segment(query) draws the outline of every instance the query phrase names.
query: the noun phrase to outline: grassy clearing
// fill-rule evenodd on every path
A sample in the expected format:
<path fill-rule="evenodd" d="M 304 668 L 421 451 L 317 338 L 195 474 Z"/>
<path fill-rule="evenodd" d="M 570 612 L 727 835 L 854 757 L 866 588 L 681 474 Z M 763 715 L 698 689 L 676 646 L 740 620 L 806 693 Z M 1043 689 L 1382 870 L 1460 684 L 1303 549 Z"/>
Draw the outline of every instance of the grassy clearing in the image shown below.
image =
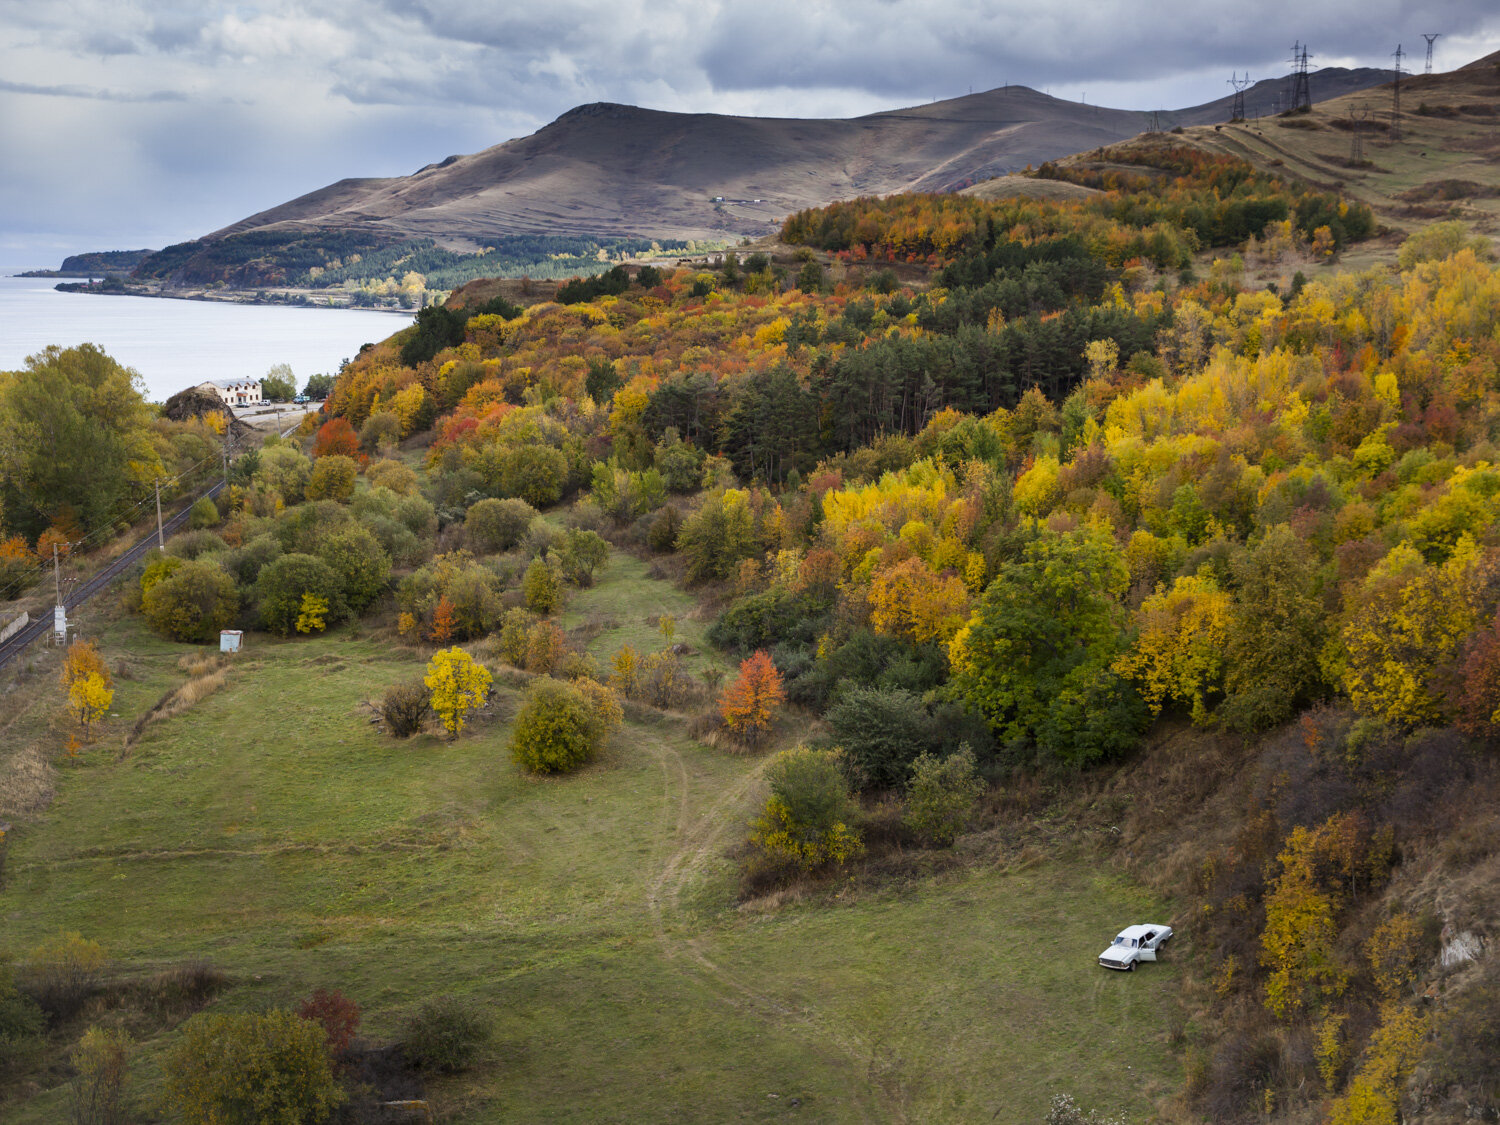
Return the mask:
<path fill-rule="evenodd" d="M 540 780 L 521 775 L 504 752 L 516 694 L 508 688 L 455 744 L 428 735 L 397 744 L 373 728 L 360 701 L 417 670 L 418 657 L 348 633 L 283 642 L 255 634 L 218 691 L 146 727 L 127 758 L 117 748 L 134 720 L 184 677 L 181 647 L 153 640 L 129 619 L 104 629 L 105 651 L 131 654 L 109 733 L 77 763 L 62 767 L 53 804 L 16 834 L 0 909 L 9 952 L 24 950 L 58 929 L 77 930 L 106 944 L 123 972 L 140 975 L 200 955 L 232 974 L 225 1009 L 294 1003 L 317 985 L 340 987 L 364 1006 L 366 1034 L 386 1040 L 417 1002 L 440 991 L 474 996 L 494 1014 L 497 1036 L 479 1068 L 431 1087 L 443 1121 L 1036 1121 L 1053 1090 L 1073 1090 L 1086 1103 L 1147 1111 L 1179 1069 L 1165 1042 L 1163 1014 L 1178 973 L 1171 960 L 1130 976 L 1105 974 L 1092 960 L 1118 925 L 1163 911 L 1139 892 L 1078 862 L 1059 861 L 1016 873 L 977 868 L 876 893 L 852 891 L 776 908 L 737 906 L 731 849 L 758 799 L 760 761 L 698 747 L 671 717 L 628 724 L 605 759 L 572 778 Z M 682 592 L 644 577 L 645 564 L 617 554 L 596 588 L 574 598 L 569 623 L 608 613 L 618 624 L 595 638 L 596 655 L 651 638 L 647 615 L 677 613 L 680 639 L 701 648 L 701 627 Z M 34 1097 L 0 1103 L 5 1121 L 47 1123 L 66 1111 L 60 1071 Z M 147 1117 L 160 1091 L 159 1060 L 174 1033 L 157 1029 L 145 1037 L 134 1098 Z"/>

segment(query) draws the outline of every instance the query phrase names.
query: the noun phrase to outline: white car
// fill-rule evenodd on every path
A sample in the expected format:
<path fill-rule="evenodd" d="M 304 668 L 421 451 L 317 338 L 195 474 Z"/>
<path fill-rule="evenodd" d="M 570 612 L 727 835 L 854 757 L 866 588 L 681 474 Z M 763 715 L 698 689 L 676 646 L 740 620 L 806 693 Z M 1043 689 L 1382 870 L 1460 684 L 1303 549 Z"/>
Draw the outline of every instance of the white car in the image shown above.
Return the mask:
<path fill-rule="evenodd" d="M 1120 933 L 1099 957 L 1099 964 L 1106 968 L 1124 971 L 1133 971 L 1139 961 L 1156 961 L 1157 951 L 1171 938 L 1173 931 L 1169 926 L 1158 924 L 1140 924 L 1128 927 Z"/>

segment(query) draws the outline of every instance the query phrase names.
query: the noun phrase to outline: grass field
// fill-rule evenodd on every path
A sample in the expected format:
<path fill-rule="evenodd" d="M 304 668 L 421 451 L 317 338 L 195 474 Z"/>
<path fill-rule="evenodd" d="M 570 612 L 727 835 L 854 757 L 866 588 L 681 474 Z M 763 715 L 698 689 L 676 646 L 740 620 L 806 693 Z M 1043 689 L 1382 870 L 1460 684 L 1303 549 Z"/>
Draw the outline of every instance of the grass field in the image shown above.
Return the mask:
<path fill-rule="evenodd" d="M 130 618 L 101 626 L 102 647 L 126 666 L 109 731 L 79 762 L 61 766 L 51 807 L 17 821 L 0 908 L 6 951 L 16 955 L 61 928 L 104 943 L 122 974 L 139 974 L 202 955 L 233 979 L 218 1005 L 233 1010 L 294 1003 L 317 985 L 342 988 L 365 1008 L 364 1034 L 383 1041 L 420 1000 L 443 991 L 475 997 L 494 1015 L 496 1036 L 478 1068 L 430 1087 L 442 1121 L 677 1122 L 729 1120 L 1037 1122 L 1054 1091 L 1143 1118 L 1178 1083 L 1181 1067 L 1164 1034 L 1177 973 L 1172 958 L 1134 974 L 1105 974 L 1093 958 L 1121 924 L 1163 914 L 1165 907 L 1084 860 L 1047 860 L 1020 871 L 971 867 L 874 891 L 855 883 L 784 904 L 738 904 L 731 854 L 758 799 L 761 761 L 695 745 L 672 715 L 627 724 L 604 759 L 572 778 L 538 780 L 519 773 L 505 751 L 518 694 L 508 686 L 456 744 L 428 736 L 396 743 L 375 729 L 360 702 L 417 670 L 421 657 L 378 636 L 349 633 L 284 642 L 252 634 L 222 689 L 183 714 L 148 727 L 127 758 L 117 756 L 126 729 L 174 682 L 185 647 L 160 643 Z M 645 576 L 642 564 L 617 554 L 599 586 L 574 598 L 568 624 L 600 617 L 616 623 L 595 638 L 601 657 L 626 640 L 646 648 L 649 614 L 681 611 L 680 638 L 702 647 L 687 595 Z M 45 667 L 0 701 L 0 720 L 21 743 L 52 738 L 36 706 Z M 166 1029 L 143 1042 L 133 1096 L 140 1115 L 155 1120 Z M 0 1104 L 6 1122 L 54 1122 L 67 1111 L 62 1075 L 37 1094 Z"/>

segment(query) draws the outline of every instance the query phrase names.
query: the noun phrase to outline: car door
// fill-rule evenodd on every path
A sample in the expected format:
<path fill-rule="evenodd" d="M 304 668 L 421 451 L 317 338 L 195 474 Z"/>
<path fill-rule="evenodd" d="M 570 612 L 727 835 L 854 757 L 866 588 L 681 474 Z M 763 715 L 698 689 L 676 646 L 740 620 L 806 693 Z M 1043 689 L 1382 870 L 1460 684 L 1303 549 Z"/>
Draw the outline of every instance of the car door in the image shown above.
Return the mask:
<path fill-rule="evenodd" d="M 1147 932 L 1138 942 L 1138 960 L 1153 962 L 1156 960 L 1155 944 L 1156 932 Z"/>

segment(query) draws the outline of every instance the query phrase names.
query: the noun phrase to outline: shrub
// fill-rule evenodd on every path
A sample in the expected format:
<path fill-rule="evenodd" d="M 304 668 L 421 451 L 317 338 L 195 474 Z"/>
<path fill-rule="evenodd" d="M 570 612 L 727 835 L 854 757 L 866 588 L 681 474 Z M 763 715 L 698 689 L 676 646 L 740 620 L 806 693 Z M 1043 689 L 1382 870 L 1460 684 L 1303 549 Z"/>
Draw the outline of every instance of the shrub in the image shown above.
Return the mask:
<path fill-rule="evenodd" d="M 729 489 L 709 497 L 699 511 L 685 521 L 678 537 L 678 548 L 686 555 L 689 579 L 694 582 L 728 579 L 737 569 L 741 560 L 753 556 L 757 550 L 754 521 L 744 490 Z"/>
<path fill-rule="evenodd" d="M 360 447 L 366 452 L 374 453 L 382 446 L 394 447 L 402 438 L 402 426 L 400 418 L 394 413 L 389 411 L 378 411 L 371 414 L 360 428 L 358 439 Z"/>
<path fill-rule="evenodd" d="M 222 568 L 241 586 L 249 587 L 255 584 L 263 567 L 281 554 L 283 549 L 279 540 L 273 534 L 265 533 L 256 536 L 240 547 L 227 552 L 219 561 Z"/>
<path fill-rule="evenodd" d="M 332 1075 L 324 1028 L 288 1012 L 275 1010 L 260 1014 L 231 1015 L 200 1013 L 184 1024 L 181 1036 L 164 1063 L 168 1103 L 188 1125 L 295 1125 L 323 1122 L 346 1097 Z"/>
<path fill-rule="evenodd" d="M 0 963 L 0 1075 L 26 1067 L 40 1055 L 45 1045 L 46 1016 L 36 1002 L 29 996 L 17 989 L 10 967 Z"/>
<path fill-rule="evenodd" d="M 921 697 L 905 689 L 851 686 L 844 689 L 826 717 L 833 730 L 834 740 L 845 752 L 847 766 L 858 788 L 897 789 L 906 785 L 913 763 L 917 757 L 936 743 L 937 733 Z"/>
<path fill-rule="evenodd" d="M 61 932 L 31 950 L 21 967 L 21 985 L 39 1007 L 55 1019 L 66 1019 L 77 1012 L 99 984 L 106 961 L 105 952 L 99 943 L 83 938 L 78 932 Z"/>
<path fill-rule="evenodd" d="M 972 752 L 966 746 L 958 753 L 942 759 L 923 753 L 912 764 L 904 822 L 918 836 L 938 846 L 948 846 L 967 825 L 975 804 L 985 791 L 985 782 L 978 776 Z"/>
<path fill-rule="evenodd" d="M 390 559 L 370 530 L 360 525 L 354 525 L 324 540 L 314 552 L 326 563 L 338 579 L 345 602 L 353 614 L 361 612 L 380 596 L 388 587 L 391 569 Z M 330 459 L 323 459 L 320 466 Z"/>
<path fill-rule="evenodd" d="M 317 459 L 305 490 L 306 500 L 330 499 L 346 504 L 352 496 L 357 475 L 357 465 L 350 456 L 331 454 Z"/>
<path fill-rule="evenodd" d="M 859 855 L 863 849 L 859 831 L 854 826 L 857 812 L 836 753 L 801 747 L 779 753 L 765 772 L 772 791 L 761 816 L 752 823 L 751 844 L 772 862 L 810 870 L 830 864 L 842 864 Z"/>
<path fill-rule="evenodd" d="M 549 614 L 561 608 L 563 600 L 563 586 L 560 568 L 545 556 L 538 556 L 529 565 L 523 578 L 522 589 L 528 608 L 538 613 Z"/>
<path fill-rule="evenodd" d="M 320 987 L 314 990 L 311 996 L 299 1006 L 297 1014 L 299 1018 L 320 1025 L 326 1037 L 327 1050 L 330 1056 L 337 1057 L 345 1051 L 358 1028 L 361 1018 L 361 1012 L 358 1004 L 337 990 L 328 990 Z"/>
<path fill-rule="evenodd" d="M 217 506 L 212 498 L 205 496 L 196 501 L 191 507 L 188 522 L 189 527 L 194 530 L 215 527 L 220 521 L 221 517 Z"/>
<path fill-rule="evenodd" d="M 453 1073 L 465 1069 L 490 1037 L 491 1031 L 489 1020 L 475 1003 L 451 996 L 439 996 L 423 1004 L 403 1025 L 400 1040 L 404 1054 L 411 1064 L 423 1070 Z"/>
<path fill-rule="evenodd" d="M 211 641 L 234 621 L 240 599 L 233 580 L 215 563 L 193 561 L 183 563 L 164 578 L 152 584 L 143 596 L 142 609 L 148 623 L 155 632 L 174 640 L 201 643 Z"/>
<path fill-rule="evenodd" d="M 426 717 L 431 711 L 431 692 L 424 682 L 414 680 L 388 687 L 384 693 L 379 708 L 379 714 L 388 731 L 397 738 L 407 738 L 419 732 Z"/>
<path fill-rule="evenodd" d="M 524 500 L 487 498 L 478 501 L 468 509 L 464 522 L 465 542 L 473 550 L 480 554 L 511 550 L 520 541 L 537 515 L 536 510 Z"/>
<path fill-rule="evenodd" d="M 647 532 L 647 542 L 651 549 L 658 552 L 667 552 L 674 549 L 682 524 L 681 515 L 675 505 L 667 505 L 652 520 Z"/>
<path fill-rule="evenodd" d="M 288 504 L 295 504 L 301 501 L 312 470 L 312 464 L 300 450 L 286 445 L 267 446 L 260 451 L 259 465 L 254 474 L 254 482 L 265 490 L 277 494 Z"/>
<path fill-rule="evenodd" d="M 571 683 L 540 677 L 532 683 L 514 724 L 511 746 L 513 759 L 525 768 L 537 773 L 558 773 L 572 771 L 592 759 L 619 725 L 621 714 L 618 702 L 608 689 L 586 681 Z"/>
<path fill-rule="evenodd" d="M 346 614 L 341 582 L 331 567 L 320 558 L 309 554 L 291 553 L 277 558 L 262 569 L 256 587 L 260 602 L 261 620 L 269 630 L 288 637 L 295 629 L 304 594 L 309 593 L 325 598 L 329 605 L 329 620 L 341 620 Z"/>
<path fill-rule="evenodd" d="M 410 467 L 399 461 L 388 459 L 374 462 L 365 471 L 367 481 L 372 489 L 383 487 L 400 496 L 414 495 L 418 486 L 418 476 Z"/>
<path fill-rule="evenodd" d="M 102 1029 L 95 1027 L 87 1031 L 69 1058 L 76 1072 L 71 1084 L 72 1102 L 72 1120 L 75 1125 L 122 1125 L 127 1119 L 122 1100 L 129 1075 L 128 1070 L 132 1039 L 128 1033 L 120 1029 Z"/>
<path fill-rule="evenodd" d="M 609 556 L 609 544 L 594 531 L 576 528 L 567 531 L 563 537 L 560 552 L 560 563 L 564 575 L 577 586 L 587 587 L 592 585 L 595 570 L 607 564 Z"/>
<path fill-rule="evenodd" d="M 467 713 L 483 705 L 492 681 L 490 673 L 464 650 L 455 646 L 449 650 L 436 652 L 430 660 L 424 682 L 431 693 L 431 705 L 453 739 L 463 728 Z"/>
<path fill-rule="evenodd" d="M 313 457 L 318 458 L 333 455 L 352 457 L 358 452 L 358 438 L 350 422 L 343 417 L 335 417 L 322 425 L 318 430 L 312 447 Z"/>
<path fill-rule="evenodd" d="M 220 536 L 209 530 L 197 530 L 180 533 L 168 540 L 166 549 L 169 554 L 186 560 L 194 560 L 202 555 L 225 550 L 227 545 Z"/>

